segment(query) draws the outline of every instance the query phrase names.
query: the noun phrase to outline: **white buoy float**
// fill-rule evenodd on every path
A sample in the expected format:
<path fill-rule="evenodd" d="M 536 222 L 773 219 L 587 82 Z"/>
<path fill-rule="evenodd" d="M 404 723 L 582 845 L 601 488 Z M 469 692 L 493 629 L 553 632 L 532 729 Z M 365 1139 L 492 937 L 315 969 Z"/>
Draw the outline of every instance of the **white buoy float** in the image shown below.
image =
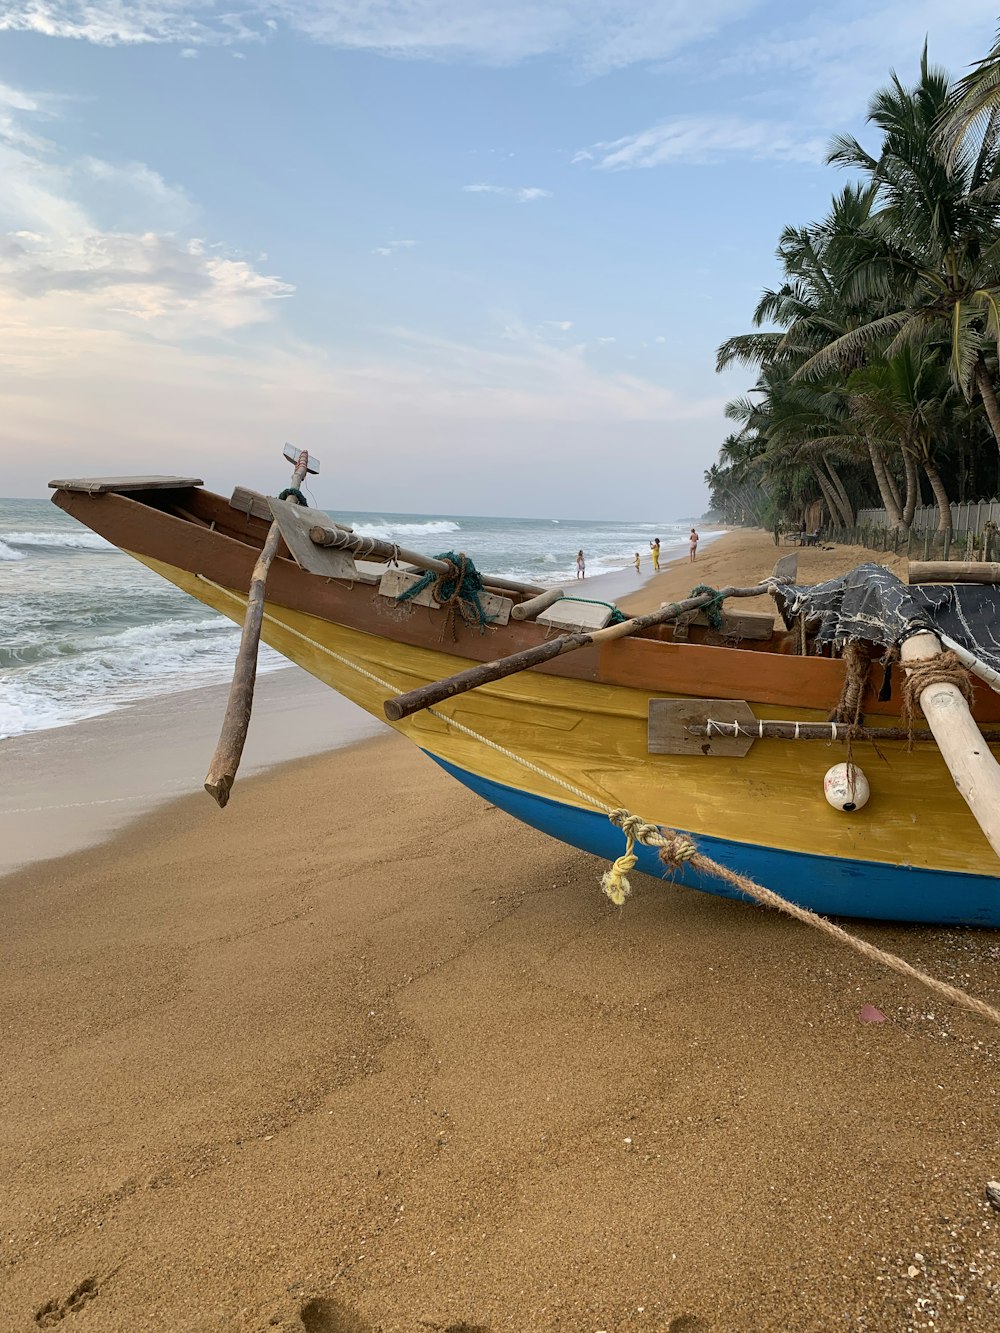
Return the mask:
<path fill-rule="evenodd" d="M 831 806 L 845 812 L 851 812 L 864 808 L 870 797 L 870 788 L 866 777 L 859 767 L 845 763 L 839 763 L 829 769 L 824 778 L 824 792 L 826 799 Z"/>

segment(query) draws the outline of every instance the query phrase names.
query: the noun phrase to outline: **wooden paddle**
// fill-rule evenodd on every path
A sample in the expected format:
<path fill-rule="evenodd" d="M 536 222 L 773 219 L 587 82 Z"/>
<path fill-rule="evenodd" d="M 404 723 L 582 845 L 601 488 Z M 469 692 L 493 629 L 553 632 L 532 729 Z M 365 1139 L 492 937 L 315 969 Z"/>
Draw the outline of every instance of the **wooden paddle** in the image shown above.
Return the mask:
<path fill-rule="evenodd" d="M 267 575 L 282 539 L 278 523 L 273 521 L 252 572 L 240 645 L 220 737 L 204 783 L 205 789 L 222 808 L 227 804 L 245 745 L 252 708 L 260 637 L 263 618 Z M 317 471 L 315 461 L 311 466 L 308 452 L 302 451 L 298 456 L 290 487 L 297 490 L 309 471 Z"/>
<path fill-rule="evenodd" d="M 598 644 L 629 636 L 641 630 L 671 621 L 686 612 L 704 607 L 715 599 L 709 593 L 665 605 L 657 611 L 591 632 L 582 632 L 563 635 L 517 653 L 472 668 L 389 699 L 384 704 L 384 711 L 388 721 L 397 722 L 417 712 L 472 689 L 534 667 L 561 655 L 594 644 Z M 718 594 L 719 598 L 759 596 L 770 591 L 770 584 L 765 582 L 750 588 L 724 588 Z"/>

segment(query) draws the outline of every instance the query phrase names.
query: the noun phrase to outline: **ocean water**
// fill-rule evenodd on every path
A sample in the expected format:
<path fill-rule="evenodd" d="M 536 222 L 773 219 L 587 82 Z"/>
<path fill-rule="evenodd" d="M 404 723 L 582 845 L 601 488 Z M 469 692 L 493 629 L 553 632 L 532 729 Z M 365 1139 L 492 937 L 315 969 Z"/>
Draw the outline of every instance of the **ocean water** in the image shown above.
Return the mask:
<path fill-rule="evenodd" d="M 0 739 L 69 724 L 151 697 L 227 680 L 232 675 L 240 629 L 170 586 L 45 500 L 0 500 Z M 648 568 L 649 540 L 659 534 L 665 561 L 685 548 L 686 524 L 507 519 L 403 514 L 335 513 L 359 534 L 383 537 L 434 555 L 447 550 L 464 550 L 482 571 L 546 585 L 574 579 L 576 551 L 585 549 L 588 577 L 627 566 L 638 548 Z M 284 666 L 284 658 L 262 645 L 259 668 L 263 673 Z"/>

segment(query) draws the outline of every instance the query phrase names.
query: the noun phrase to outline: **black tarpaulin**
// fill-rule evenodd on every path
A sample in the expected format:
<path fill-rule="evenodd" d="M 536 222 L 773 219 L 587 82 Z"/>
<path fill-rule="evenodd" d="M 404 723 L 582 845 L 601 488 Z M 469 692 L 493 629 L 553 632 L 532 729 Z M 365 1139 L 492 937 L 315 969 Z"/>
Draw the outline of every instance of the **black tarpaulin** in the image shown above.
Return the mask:
<path fill-rule="evenodd" d="M 863 640 L 890 648 L 921 629 L 949 637 L 996 670 L 1000 670 L 1000 587 L 984 584 L 906 585 L 882 565 L 867 563 L 839 578 L 811 586 L 783 586 L 777 591 L 777 604 L 788 628 L 792 628 L 803 614 L 820 644 L 842 645 L 853 640 Z"/>

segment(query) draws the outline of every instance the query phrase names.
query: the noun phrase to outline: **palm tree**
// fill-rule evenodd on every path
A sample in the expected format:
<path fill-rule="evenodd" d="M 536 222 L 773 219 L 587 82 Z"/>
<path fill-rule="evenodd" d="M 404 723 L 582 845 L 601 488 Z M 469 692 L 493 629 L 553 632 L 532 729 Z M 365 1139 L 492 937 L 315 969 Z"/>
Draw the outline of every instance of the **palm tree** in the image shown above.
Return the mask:
<path fill-rule="evenodd" d="M 833 262 L 845 275 L 845 291 L 869 310 L 868 320 L 832 339 L 805 361 L 799 373 L 804 376 L 826 373 L 833 366 L 852 368 L 876 344 L 886 344 L 886 355 L 892 359 L 907 343 L 937 336 L 949 342 L 951 377 L 967 397 L 978 390 L 1000 449 L 1000 407 L 984 354 L 988 345 L 1000 343 L 1000 248 L 995 201 L 1000 190 L 1000 163 L 995 134 L 987 135 L 975 157 L 960 152 L 949 169 L 937 131 L 951 94 L 947 75 L 929 66 L 925 46 L 917 86 L 907 90 L 896 77 L 872 99 L 868 118 L 882 130 L 881 154 L 875 159 L 852 137 L 837 137 L 827 160 L 865 172 L 874 188 L 877 206 L 862 226 L 832 243 Z"/>
<path fill-rule="evenodd" d="M 965 142 L 970 139 L 983 140 L 996 133 L 997 118 L 1000 113 L 1000 30 L 998 30 L 993 46 L 987 56 L 975 63 L 969 73 L 955 84 L 937 130 L 937 143 L 949 167 L 953 165 Z"/>
<path fill-rule="evenodd" d="M 894 357 L 873 364 L 853 374 L 847 387 L 853 413 L 868 434 L 878 440 L 883 448 L 900 450 L 906 464 L 907 496 L 902 518 L 909 527 L 917 498 L 916 467 L 923 468 L 939 512 L 939 531 L 951 530 L 952 520 L 949 499 L 938 465 L 939 458 L 951 433 L 955 418 L 949 410 L 954 391 L 943 356 L 929 345 L 911 345 L 904 346 Z"/>

